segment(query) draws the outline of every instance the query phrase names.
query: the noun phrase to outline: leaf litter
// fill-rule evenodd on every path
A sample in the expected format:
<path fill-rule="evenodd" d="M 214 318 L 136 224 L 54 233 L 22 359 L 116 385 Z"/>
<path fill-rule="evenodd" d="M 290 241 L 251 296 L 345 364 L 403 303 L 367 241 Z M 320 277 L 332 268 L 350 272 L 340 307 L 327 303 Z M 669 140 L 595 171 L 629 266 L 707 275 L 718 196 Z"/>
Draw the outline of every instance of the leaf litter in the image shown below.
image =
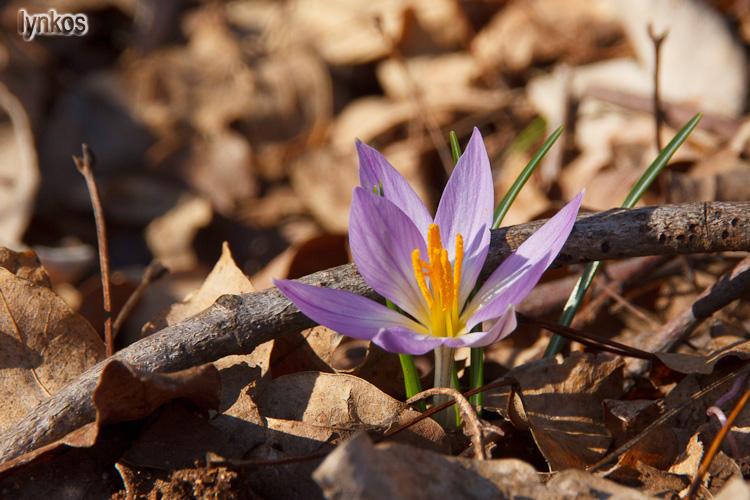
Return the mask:
<path fill-rule="evenodd" d="M 15 25 L 21 2 L 2 7 L 0 134 L 3 166 L 0 265 L 1 387 L 4 400 L 0 429 L 11 434 L 16 423 L 99 362 L 107 363 L 92 393 L 97 417 L 55 442 L 0 464 L 0 492 L 19 498 L 197 498 L 516 498 L 683 498 L 704 464 L 698 498 L 749 498 L 750 409 L 739 409 L 730 431 L 739 457 L 726 441 L 709 465 L 703 463 L 722 427 L 711 407 L 731 414 L 747 385 L 734 386 L 747 370 L 750 310 L 745 292 L 732 288 L 746 253 L 668 258 L 648 266 L 607 264 L 574 327 L 651 351 L 670 328 L 682 334 L 651 365 L 571 343 L 563 358 L 539 359 L 548 335 L 526 324 L 504 342 L 485 350 L 485 379 L 513 382 L 487 394 L 478 426 L 447 432 L 427 418 L 388 436 L 420 416 L 405 401 L 398 357 L 320 326 L 299 331 L 239 354 L 174 373 L 155 373 L 147 366 L 106 360 L 90 288 L 83 283 L 93 275 L 94 226 L 82 181 L 67 162 L 84 141 L 96 151 L 113 268 L 136 277 L 154 254 L 174 273 L 148 289 L 129 318 L 123 346 L 202 313 L 222 296 L 251 294 L 270 285 L 270 278 L 299 278 L 349 261 L 346 238 L 352 187 L 357 184 L 353 140 L 357 137 L 390 157 L 433 212 L 447 176 L 432 129 L 444 137 L 453 129 L 464 143 L 476 124 L 485 135 L 497 194 L 502 195 L 544 137 L 561 124 L 569 125 L 558 146 L 528 183 L 505 222 L 521 224 L 552 213 L 586 185 L 586 209 L 610 210 L 656 154 L 652 111 L 653 47 L 646 26 L 666 34 L 660 68 L 664 121 L 659 136 L 668 139 L 697 110 L 707 114 L 642 204 L 748 200 L 746 111 L 748 15 L 739 3 L 649 2 L 517 0 L 496 4 L 477 2 L 270 2 L 250 0 L 220 4 L 142 4 L 126 9 L 104 2 L 71 0 L 64 8 L 88 14 L 95 37 L 43 37 L 23 43 Z M 526 314 L 555 320 L 579 269 L 550 270 L 537 297 L 520 306 Z M 470 434 L 474 428 L 497 429 L 483 436 L 487 460 L 477 459 Z M 416 359 L 424 383 L 429 382 L 434 360 L 429 355 Z M 466 355 L 461 354 L 460 382 L 467 387 Z"/>

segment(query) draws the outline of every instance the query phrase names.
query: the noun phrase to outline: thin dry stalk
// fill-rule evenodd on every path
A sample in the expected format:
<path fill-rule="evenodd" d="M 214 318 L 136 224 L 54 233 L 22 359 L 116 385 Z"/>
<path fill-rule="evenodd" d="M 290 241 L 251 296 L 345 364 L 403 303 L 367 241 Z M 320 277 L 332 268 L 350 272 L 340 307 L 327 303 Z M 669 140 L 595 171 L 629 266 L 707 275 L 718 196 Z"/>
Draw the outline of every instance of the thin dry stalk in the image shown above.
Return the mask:
<path fill-rule="evenodd" d="M 114 355 L 114 346 L 112 324 L 112 312 L 110 290 L 110 274 L 104 214 L 94 174 L 95 159 L 93 152 L 87 144 L 82 144 L 83 157 L 72 156 L 79 171 L 85 178 L 92 203 L 94 212 L 98 244 L 103 294 L 103 303 L 105 315 L 105 321 L 104 325 L 105 337 L 106 357 Z"/>
<path fill-rule="evenodd" d="M 484 434 L 483 427 L 476 413 L 475 409 L 463 395 L 455 389 L 442 387 L 437 387 L 420 392 L 405 402 L 408 404 L 413 404 L 428 397 L 436 395 L 444 395 L 453 399 L 459 410 L 466 424 L 466 431 L 470 438 L 478 459 L 483 460 L 487 460 L 486 451 L 483 445 L 484 439 Z"/>
<path fill-rule="evenodd" d="M 156 261 L 152 261 L 146 269 L 138 286 L 129 297 L 118 314 L 112 326 L 112 335 L 115 340 L 123 324 L 137 304 L 145 290 L 151 283 L 164 275 L 168 270 Z"/>

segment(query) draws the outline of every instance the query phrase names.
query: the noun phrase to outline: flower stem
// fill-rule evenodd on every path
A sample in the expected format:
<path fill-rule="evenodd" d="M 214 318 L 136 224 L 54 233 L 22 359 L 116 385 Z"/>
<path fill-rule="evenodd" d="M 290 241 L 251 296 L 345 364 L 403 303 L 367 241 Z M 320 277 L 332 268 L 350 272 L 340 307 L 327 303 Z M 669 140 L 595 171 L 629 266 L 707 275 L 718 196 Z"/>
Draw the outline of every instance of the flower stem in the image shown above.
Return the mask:
<path fill-rule="evenodd" d="M 406 395 L 408 399 L 423 391 L 422 390 L 420 379 L 413 356 L 406 354 L 399 354 L 399 358 L 403 372 Z M 420 412 L 425 412 L 427 409 L 424 401 L 421 401 L 416 405 Z"/>
<path fill-rule="evenodd" d="M 438 346 L 434 352 L 435 356 L 434 375 L 434 387 L 445 387 L 449 388 L 453 387 L 452 374 L 452 366 L 454 354 L 454 350 L 444 346 Z M 434 418 L 443 428 L 448 429 L 455 427 L 455 413 L 452 407 L 437 413 Z M 435 395 L 433 405 L 436 406 L 448 401 L 449 397 L 445 395 Z"/>

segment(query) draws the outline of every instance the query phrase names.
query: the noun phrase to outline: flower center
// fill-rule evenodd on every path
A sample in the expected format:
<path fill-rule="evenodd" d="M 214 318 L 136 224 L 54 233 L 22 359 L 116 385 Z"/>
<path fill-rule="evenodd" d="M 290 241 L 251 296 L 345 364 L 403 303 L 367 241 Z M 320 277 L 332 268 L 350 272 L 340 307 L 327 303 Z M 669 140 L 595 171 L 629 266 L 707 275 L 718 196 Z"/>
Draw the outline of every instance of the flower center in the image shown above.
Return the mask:
<path fill-rule="evenodd" d="M 435 224 L 431 224 L 428 230 L 428 255 L 429 263 L 421 260 L 419 249 L 415 249 L 412 253 L 412 260 L 416 279 L 430 309 L 431 315 L 431 321 L 430 330 L 433 335 L 442 336 L 454 336 L 460 333 L 458 297 L 461 277 L 461 270 L 463 258 L 463 239 L 460 233 L 456 235 L 455 263 L 452 267 L 448 257 L 448 252 L 442 246 L 439 227 Z M 426 281 L 427 277 L 430 281 L 429 288 Z"/>

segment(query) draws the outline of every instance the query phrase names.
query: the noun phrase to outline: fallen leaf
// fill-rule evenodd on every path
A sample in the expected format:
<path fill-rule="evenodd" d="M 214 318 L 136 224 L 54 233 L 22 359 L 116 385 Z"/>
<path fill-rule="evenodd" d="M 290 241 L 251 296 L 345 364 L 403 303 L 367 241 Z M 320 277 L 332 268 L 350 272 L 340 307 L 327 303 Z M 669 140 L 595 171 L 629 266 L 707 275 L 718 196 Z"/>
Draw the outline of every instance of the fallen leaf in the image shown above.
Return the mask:
<path fill-rule="evenodd" d="M 612 439 L 605 426 L 601 400 L 620 398 L 622 390 L 623 364 L 621 359 L 577 353 L 573 353 L 560 364 L 553 358 L 546 358 L 528 363 L 510 371 L 506 376 L 517 380 L 521 389 L 520 396 L 507 390 L 484 397 L 487 408 L 502 411 L 519 428 L 529 428 L 551 470 L 559 470 L 572 467 L 581 468 L 594 463 L 608 451 Z M 507 410 L 498 410 L 507 405 Z"/>
<path fill-rule="evenodd" d="M 175 324 L 210 307 L 223 294 L 242 294 L 256 291 L 251 282 L 234 263 L 228 244 L 225 242 L 222 247 L 222 254 L 219 260 L 200 288 L 194 292 L 182 302 L 171 306 L 160 313 L 143 327 L 143 337 L 148 336 L 164 328 Z"/>
<path fill-rule="evenodd" d="M 34 142 L 34 132 L 26 111 L 22 103 L 4 84 L 0 84 L 0 108 L 10 119 L 8 123 L 0 114 L 0 178 L 4 179 L 0 187 L 0 246 L 19 247 L 32 215 L 34 201 L 40 181 L 40 175 L 37 154 Z"/>
<path fill-rule="evenodd" d="M 0 395 L 5 403 L 0 414 L 0 430 L 4 430 L 33 407 L 45 400 L 83 372 L 104 358 L 104 345 L 89 323 L 70 309 L 57 295 L 48 288 L 16 276 L 4 268 L 0 268 L 0 331 L 4 332 L 0 337 Z"/>
<path fill-rule="evenodd" d="M 723 359 L 734 357 L 743 360 L 750 359 L 750 341 L 739 344 L 731 345 L 723 349 L 714 352 L 707 356 L 679 353 L 670 353 L 658 352 L 654 354 L 669 368 L 679 373 L 688 374 L 712 374 L 717 363 Z"/>
<path fill-rule="evenodd" d="M 198 260 L 192 247 L 193 241 L 199 229 L 209 225 L 213 215 L 210 203 L 205 199 L 192 195 L 185 195 L 179 199 L 176 205 L 166 213 L 150 222 L 146 228 L 145 235 L 148 246 L 155 258 L 165 267 L 174 272 L 193 269 L 196 265 Z"/>
<path fill-rule="evenodd" d="M 20 278 L 26 279 L 37 285 L 52 289 L 50 278 L 35 252 L 31 250 L 20 252 L 16 252 L 4 247 L 0 247 L 0 267 L 4 268 Z"/>
<path fill-rule="evenodd" d="M 624 486 L 581 470 L 572 469 L 557 473 L 547 484 L 547 488 L 552 494 L 549 498 L 559 499 L 574 498 L 610 498 L 620 500 L 656 500 L 656 498 L 642 493 L 635 489 Z"/>
<path fill-rule="evenodd" d="M 374 445 L 366 434 L 358 434 L 352 439 L 336 448 L 314 472 L 313 477 L 329 500 L 399 499 L 426 500 L 437 498 L 469 498 L 476 499 L 523 498 L 536 499 L 549 498 L 539 480 L 538 475 L 532 466 L 519 460 L 492 460 L 480 461 L 449 457 L 424 450 L 393 443 Z"/>
<path fill-rule="evenodd" d="M 384 430 L 390 426 L 404 424 L 419 415 L 415 410 L 385 394 L 375 386 L 355 376 L 343 374 L 331 374 L 312 372 L 307 372 L 279 377 L 266 385 L 256 401 L 262 417 L 298 421 L 324 427 L 350 429 L 354 426 Z M 446 450 L 445 434 L 437 423 L 429 419 L 419 422 L 402 433 L 397 440 L 440 451 Z"/>
<path fill-rule="evenodd" d="M 97 413 L 96 421 L 99 425 L 140 419 L 149 415 L 157 408 L 166 402 L 174 400 L 189 408 L 204 412 L 218 409 L 221 395 L 221 387 L 219 373 L 212 364 L 208 364 L 173 373 L 163 374 L 143 372 L 119 361 L 112 361 L 104 367 L 92 397 Z"/>

